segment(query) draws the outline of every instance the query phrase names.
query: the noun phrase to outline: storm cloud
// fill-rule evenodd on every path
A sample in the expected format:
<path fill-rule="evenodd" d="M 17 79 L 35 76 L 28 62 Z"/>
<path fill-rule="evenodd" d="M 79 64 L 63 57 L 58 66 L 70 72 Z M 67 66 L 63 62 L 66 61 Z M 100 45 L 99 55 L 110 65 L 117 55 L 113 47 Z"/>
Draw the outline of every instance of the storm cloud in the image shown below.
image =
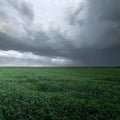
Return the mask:
<path fill-rule="evenodd" d="M 34 1 L 30 0 L 5 0 L 0 2 L 0 61 L 0 65 L 4 66 L 12 66 L 16 65 L 25 66 L 103 66 L 120 65 L 120 13 L 120 2 L 113 0 L 65 0 L 67 1 L 61 0 L 61 2 L 58 0 L 43 0 L 39 1 L 35 0 Z"/>

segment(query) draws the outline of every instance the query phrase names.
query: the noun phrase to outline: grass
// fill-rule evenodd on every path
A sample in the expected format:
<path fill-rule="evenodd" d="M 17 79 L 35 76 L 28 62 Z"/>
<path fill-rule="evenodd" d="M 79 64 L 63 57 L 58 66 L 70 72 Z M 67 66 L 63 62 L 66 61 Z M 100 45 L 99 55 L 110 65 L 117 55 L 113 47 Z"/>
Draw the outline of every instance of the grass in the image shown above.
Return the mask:
<path fill-rule="evenodd" d="M 0 68 L 0 120 L 120 120 L 120 68 L 114 68 Z"/>

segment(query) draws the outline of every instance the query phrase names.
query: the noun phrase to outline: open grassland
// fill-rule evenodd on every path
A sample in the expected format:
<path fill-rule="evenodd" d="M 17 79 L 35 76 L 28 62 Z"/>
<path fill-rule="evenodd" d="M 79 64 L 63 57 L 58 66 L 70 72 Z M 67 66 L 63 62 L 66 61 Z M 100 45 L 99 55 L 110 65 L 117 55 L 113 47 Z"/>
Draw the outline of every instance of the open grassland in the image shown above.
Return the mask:
<path fill-rule="evenodd" d="M 120 120 L 120 68 L 0 68 L 0 120 Z"/>

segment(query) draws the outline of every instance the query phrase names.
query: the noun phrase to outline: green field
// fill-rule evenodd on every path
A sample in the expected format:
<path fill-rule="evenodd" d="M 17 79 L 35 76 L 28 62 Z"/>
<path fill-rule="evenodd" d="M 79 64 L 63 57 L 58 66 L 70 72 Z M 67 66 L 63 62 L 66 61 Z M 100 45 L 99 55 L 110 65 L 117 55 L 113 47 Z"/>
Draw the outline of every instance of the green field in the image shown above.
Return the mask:
<path fill-rule="evenodd" d="M 120 120 L 120 67 L 116 68 L 0 68 L 0 120 Z"/>

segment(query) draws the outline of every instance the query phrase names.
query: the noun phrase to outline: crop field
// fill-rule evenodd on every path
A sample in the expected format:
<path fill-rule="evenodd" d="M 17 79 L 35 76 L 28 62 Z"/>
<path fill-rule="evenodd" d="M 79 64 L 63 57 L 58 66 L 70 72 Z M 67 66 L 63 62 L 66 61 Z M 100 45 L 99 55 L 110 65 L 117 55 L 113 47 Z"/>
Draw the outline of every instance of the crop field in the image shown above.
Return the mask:
<path fill-rule="evenodd" d="M 120 67 L 106 68 L 23 68 L 9 68 L 1 67 L 0 70 L 0 120 L 120 120 Z"/>

